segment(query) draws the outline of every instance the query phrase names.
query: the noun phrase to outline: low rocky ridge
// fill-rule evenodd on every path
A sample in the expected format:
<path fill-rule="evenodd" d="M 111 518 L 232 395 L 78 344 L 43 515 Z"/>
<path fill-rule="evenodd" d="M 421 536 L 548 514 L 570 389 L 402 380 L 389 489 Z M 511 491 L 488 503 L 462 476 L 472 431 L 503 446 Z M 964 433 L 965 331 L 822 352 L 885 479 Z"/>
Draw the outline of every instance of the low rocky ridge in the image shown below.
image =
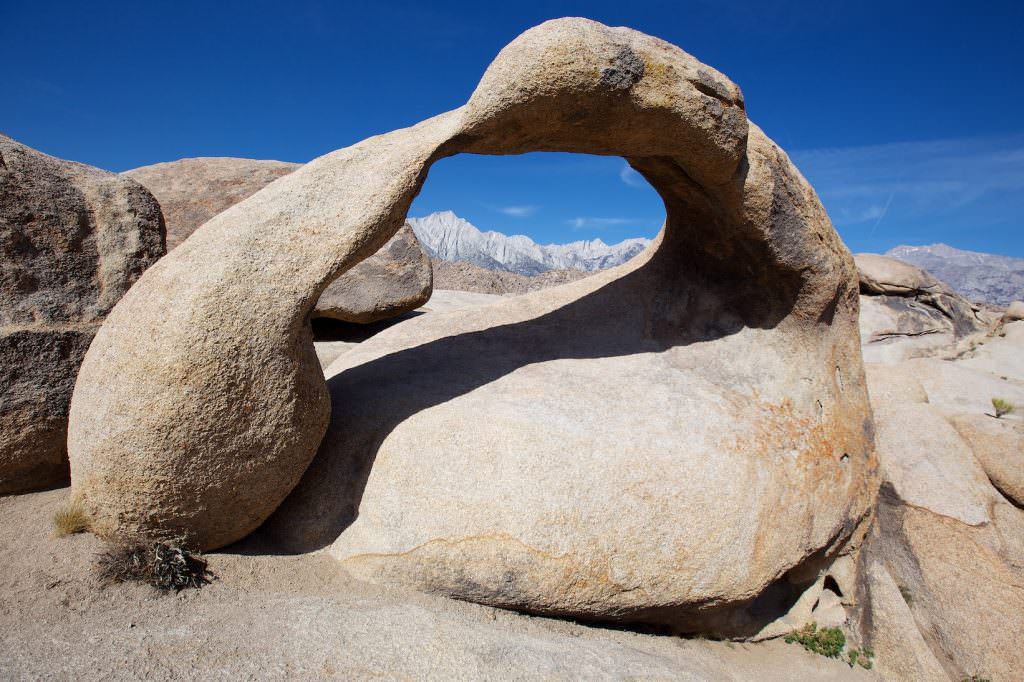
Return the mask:
<path fill-rule="evenodd" d="M 90 166 L 54 158 L 0 135 L 0 374 L 0 494 L 38 489 L 67 481 L 66 435 L 69 405 L 78 369 L 98 327 L 121 296 L 165 251 L 165 231 L 159 207 L 153 196 L 135 181 Z"/>
<path fill-rule="evenodd" d="M 941 243 L 925 246 L 911 246 L 901 245 L 889 250 L 886 255 L 912 264 L 925 269 L 954 288 L 959 293 L 971 300 L 1001 307 L 1005 307 L 1015 300 L 1024 300 L 1024 259 L 957 249 Z"/>
<path fill-rule="evenodd" d="M 560 244 L 541 245 L 522 235 L 509 236 L 493 231 L 483 232 L 451 211 L 442 211 L 423 217 L 409 219 L 411 226 L 431 257 L 448 261 L 466 262 L 481 268 L 527 276 L 534 276 L 550 270 L 575 270 L 591 272 L 623 264 L 649 246 L 652 240 L 644 238 L 628 239 L 610 246 L 598 239 Z"/>
<path fill-rule="evenodd" d="M 592 274 L 580 270 L 570 269 L 547 270 L 537 275 L 528 276 L 505 271 L 483 268 L 466 261 L 450 261 L 433 258 L 432 263 L 435 286 L 440 289 L 503 295 L 527 293 L 577 280 Z"/>
<path fill-rule="evenodd" d="M 150 190 L 160 203 L 167 224 L 168 250 L 173 250 L 207 221 L 257 192 L 274 181 L 295 171 L 301 164 L 276 161 L 215 157 L 202 157 L 155 164 L 127 171 L 123 175 L 133 178 Z M 381 249 L 349 270 L 327 287 L 314 307 L 314 316 L 365 324 L 397 316 L 419 307 L 429 299 L 432 288 L 430 261 L 410 228 L 406 225 Z"/>

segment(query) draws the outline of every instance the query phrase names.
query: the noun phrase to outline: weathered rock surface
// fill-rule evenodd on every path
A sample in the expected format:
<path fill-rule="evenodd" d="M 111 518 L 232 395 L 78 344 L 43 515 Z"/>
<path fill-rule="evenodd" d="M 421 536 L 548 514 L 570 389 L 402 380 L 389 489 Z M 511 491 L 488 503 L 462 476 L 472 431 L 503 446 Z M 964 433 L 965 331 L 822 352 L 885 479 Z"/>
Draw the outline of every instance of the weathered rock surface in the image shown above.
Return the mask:
<path fill-rule="evenodd" d="M 969 445 L 971 451 L 996 489 L 1018 506 L 1024 507 L 1024 421 L 1005 419 L 996 419 L 988 415 L 969 414 L 952 416 L 951 422 L 961 436 Z"/>
<path fill-rule="evenodd" d="M 166 223 L 168 252 L 175 249 L 199 227 L 216 215 L 247 198 L 275 180 L 296 170 L 301 164 L 277 161 L 224 157 L 200 157 L 160 163 L 133 169 L 122 173 L 146 187 L 159 201 Z"/>
<path fill-rule="evenodd" d="M 357 264 L 328 286 L 319 299 L 314 309 L 313 317 L 323 317 L 364 324 L 392 318 L 420 307 L 429 300 L 433 289 L 433 279 L 431 262 L 407 222 L 378 252 Z"/>
<path fill-rule="evenodd" d="M 899 362 L 908 358 L 928 356 L 950 348 L 957 340 L 985 329 L 985 324 L 970 302 L 920 268 L 885 256 L 863 253 L 856 256 L 861 294 L 860 326 L 865 360 L 869 362 Z"/>
<path fill-rule="evenodd" d="M 857 285 L 853 264 L 811 190 L 777 147 L 744 118 L 740 93 L 728 80 L 669 45 L 629 31 L 569 20 L 552 22 L 525 34 L 502 52 L 459 117 L 472 151 L 501 152 L 550 149 L 623 154 L 666 198 L 667 226 L 652 248 L 624 266 L 579 281 L 480 308 L 409 319 L 347 352 L 330 368 L 332 423 L 316 460 L 267 528 L 293 550 L 324 546 L 352 573 L 371 580 L 398 583 L 478 602 L 533 612 L 603 620 L 650 622 L 733 635 L 752 635 L 787 610 L 805 589 L 820 585 L 833 559 L 856 542 L 855 531 L 872 505 L 875 469 L 856 329 Z"/>
<path fill-rule="evenodd" d="M 175 248 L 204 223 L 278 179 L 296 170 L 301 164 L 239 158 L 203 157 L 156 164 L 124 172 L 147 187 L 160 202 L 167 224 L 168 250 Z M 423 305 L 430 297 L 432 286 L 431 263 L 409 225 L 404 225 L 384 247 L 343 274 L 324 291 L 314 310 L 313 317 L 323 317 L 364 324 L 400 315 Z"/>
<path fill-rule="evenodd" d="M 867 365 L 867 373 L 878 432 L 877 443 L 883 482 L 876 523 L 862 556 L 867 639 L 876 651 L 878 669 L 889 679 L 966 679 L 973 675 L 992 680 L 1015 680 L 1024 666 L 1024 658 L 1012 639 L 1024 626 L 1024 511 L 1012 505 L 1022 471 L 1020 422 L 1013 416 L 998 420 L 985 414 L 995 389 L 1015 399 L 1024 387 L 1014 376 L 991 375 L 991 359 L 1024 352 L 1024 344 L 1009 334 L 990 338 L 975 354 L 955 360 L 919 359 L 895 365 Z"/>
<path fill-rule="evenodd" d="M 75 379 L 84 354 L 105 315 L 146 268 L 164 253 L 164 228 L 159 206 L 152 196 L 136 182 L 96 168 L 50 157 L 0 134 L 0 376 L 0 494 L 47 487 L 68 480 L 66 442 L 68 411 Z"/>

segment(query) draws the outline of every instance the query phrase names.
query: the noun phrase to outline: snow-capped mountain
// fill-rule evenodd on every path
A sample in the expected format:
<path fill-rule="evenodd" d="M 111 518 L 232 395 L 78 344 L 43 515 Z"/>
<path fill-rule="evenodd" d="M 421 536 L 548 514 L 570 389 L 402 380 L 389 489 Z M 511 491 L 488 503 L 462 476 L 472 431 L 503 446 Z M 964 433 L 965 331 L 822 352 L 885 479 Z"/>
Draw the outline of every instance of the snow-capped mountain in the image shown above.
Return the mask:
<path fill-rule="evenodd" d="M 913 264 L 926 270 L 969 299 L 998 306 L 1005 306 L 1015 300 L 1024 300 L 1024 259 L 956 249 L 945 244 L 939 243 L 925 246 L 911 246 L 901 245 L 889 250 L 885 255 Z"/>
<path fill-rule="evenodd" d="M 420 218 L 409 218 L 408 222 L 430 256 L 451 261 L 466 261 L 478 266 L 493 270 L 500 270 L 531 276 L 553 269 L 575 269 L 589 272 L 615 266 L 625 262 L 650 245 L 650 240 L 645 238 L 628 239 L 610 246 L 598 239 L 560 244 L 541 245 L 522 235 L 509 236 L 493 231 L 483 232 L 451 211 L 442 211 Z"/>

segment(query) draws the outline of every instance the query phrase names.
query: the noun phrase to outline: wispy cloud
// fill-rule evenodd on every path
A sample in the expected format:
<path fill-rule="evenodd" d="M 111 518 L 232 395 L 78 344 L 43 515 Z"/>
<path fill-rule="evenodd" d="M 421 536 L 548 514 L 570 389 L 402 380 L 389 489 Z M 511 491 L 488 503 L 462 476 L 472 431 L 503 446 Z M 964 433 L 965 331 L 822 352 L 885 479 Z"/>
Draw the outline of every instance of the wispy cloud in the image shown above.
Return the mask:
<path fill-rule="evenodd" d="M 521 206 L 513 206 L 495 207 L 495 210 L 505 215 L 513 217 L 527 217 L 533 215 L 539 207 L 530 205 L 523 205 Z"/>
<path fill-rule="evenodd" d="M 627 162 L 623 161 L 622 165 L 619 172 L 619 176 L 622 182 L 627 185 L 633 187 L 644 187 L 647 183 L 643 176 L 631 167 Z"/>
<path fill-rule="evenodd" d="M 564 222 L 574 230 L 578 230 L 588 228 L 601 228 L 614 226 L 635 224 L 639 221 L 635 219 L 621 218 L 595 217 L 577 217 Z"/>
<path fill-rule="evenodd" d="M 964 138 L 843 148 L 814 149 L 794 152 L 791 156 L 818 192 L 837 226 L 871 223 L 873 229 L 896 210 L 903 222 L 935 219 L 959 208 L 992 210 L 993 203 L 1002 204 L 1004 211 L 1020 206 L 1020 197 L 1024 190 L 1024 133 L 1009 136 Z"/>

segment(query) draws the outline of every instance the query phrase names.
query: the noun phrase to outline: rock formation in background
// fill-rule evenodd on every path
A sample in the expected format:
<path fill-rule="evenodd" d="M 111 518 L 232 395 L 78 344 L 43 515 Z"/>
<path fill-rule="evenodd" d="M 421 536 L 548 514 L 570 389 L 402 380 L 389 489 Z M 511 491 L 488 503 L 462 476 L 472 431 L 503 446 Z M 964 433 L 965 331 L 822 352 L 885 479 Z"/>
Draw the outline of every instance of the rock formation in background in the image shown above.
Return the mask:
<path fill-rule="evenodd" d="M 591 272 L 622 264 L 648 247 L 652 241 L 645 238 L 632 238 L 610 246 L 598 239 L 560 244 L 540 245 L 524 235 L 509 236 L 493 231 L 483 232 L 451 211 L 442 211 L 420 218 L 410 218 L 409 223 L 431 257 L 449 261 L 464 262 L 490 270 L 503 271 L 525 276 L 535 276 L 547 271 L 569 269 Z"/>
<path fill-rule="evenodd" d="M 155 164 L 124 172 L 150 190 L 159 201 L 167 224 L 168 250 L 175 249 L 203 223 L 298 168 L 301 164 L 236 158 L 204 157 Z M 410 228 L 405 226 L 383 248 L 345 273 L 327 288 L 314 309 L 313 316 L 363 324 L 374 322 L 403 314 L 421 306 L 429 299 L 432 291 L 432 273 L 429 259 Z"/>
<path fill-rule="evenodd" d="M 924 268 L 971 301 L 1002 307 L 1009 305 L 1012 301 L 1024 299 L 1024 259 L 957 249 L 944 244 L 934 244 L 927 246 L 898 246 L 888 251 L 885 255 Z"/>
<path fill-rule="evenodd" d="M 136 182 L 96 168 L 48 156 L 0 134 L 0 304 L 0 494 L 44 488 L 67 481 L 68 464 L 65 440 L 72 391 L 83 356 L 105 316 L 141 273 L 166 252 L 164 226 L 159 207 L 152 195 Z M 107 384 L 117 383 L 122 377 L 110 376 Z"/>
<path fill-rule="evenodd" d="M 315 160 L 217 216 L 149 271 L 116 308 L 87 355 L 74 397 L 69 438 L 73 487 L 100 534 L 182 533 L 204 549 L 231 543 L 258 527 L 302 477 L 321 442 L 320 455 L 272 527 L 295 544 L 331 544 L 330 553 L 355 574 L 512 609 L 587 619 L 649 623 L 732 636 L 773 632 L 814 615 L 826 582 L 853 595 L 852 557 L 873 508 L 876 485 L 870 418 L 857 337 L 857 281 L 855 267 L 812 190 L 778 147 L 746 119 L 741 91 L 726 78 L 664 41 L 585 20 L 554 20 L 526 33 L 501 52 L 466 105 L 414 126 L 375 137 Z M 624 156 L 664 196 L 667 220 L 662 235 L 646 252 L 624 265 L 567 285 L 448 315 L 425 315 L 387 329 L 338 359 L 328 395 L 311 343 L 308 313 L 333 277 L 377 250 L 397 232 L 433 161 L 458 153 L 510 154 L 544 150 Z"/>
<path fill-rule="evenodd" d="M 569 269 L 547 270 L 537 275 L 528 276 L 506 271 L 485 269 L 465 261 L 450 261 L 432 258 L 432 265 L 435 287 L 438 289 L 504 295 L 515 295 L 539 290 L 584 278 L 590 274 L 581 270 Z"/>
<path fill-rule="evenodd" d="M 975 306 L 924 270 L 898 260 L 875 254 L 862 253 L 856 256 L 861 296 L 860 326 L 865 362 L 897 362 L 913 357 L 925 356 L 949 348 L 962 338 L 985 329 L 986 325 Z"/>
<path fill-rule="evenodd" d="M 865 640 L 875 650 L 877 667 L 886 679 L 911 680 L 1016 679 L 1024 668 L 1024 656 L 1018 642 L 1024 623 L 1024 418 L 1017 413 L 995 418 L 990 400 L 997 396 L 1019 406 L 1024 405 L 1024 322 L 1011 322 L 990 335 L 971 351 L 954 360 L 916 359 L 893 365 L 866 365 L 877 430 L 877 447 L 883 481 L 876 523 L 862 556 L 864 585 L 860 601 L 864 614 Z"/>

